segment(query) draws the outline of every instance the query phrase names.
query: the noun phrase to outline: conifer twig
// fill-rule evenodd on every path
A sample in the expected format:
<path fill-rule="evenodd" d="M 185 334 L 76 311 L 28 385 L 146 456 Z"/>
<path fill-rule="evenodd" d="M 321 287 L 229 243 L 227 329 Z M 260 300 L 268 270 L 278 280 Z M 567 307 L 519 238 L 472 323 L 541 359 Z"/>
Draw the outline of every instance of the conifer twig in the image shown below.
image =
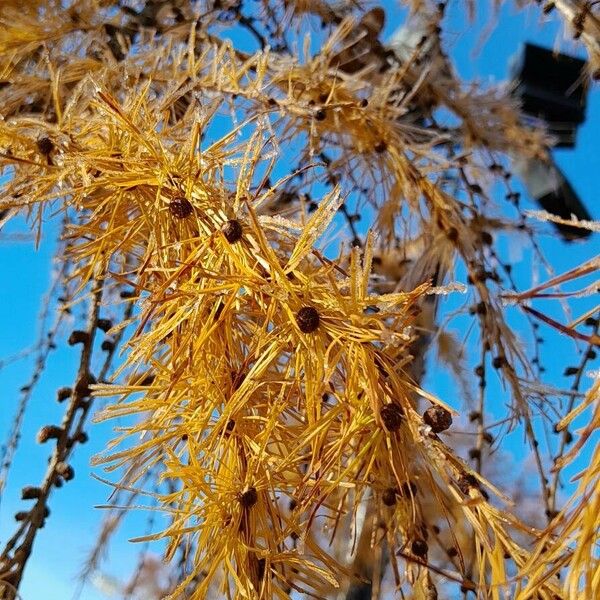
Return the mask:
<path fill-rule="evenodd" d="M 91 296 L 85 328 L 79 338 L 82 344 L 80 362 L 71 397 L 68 404 L 60 427 L 46 426 L 39 431 L 38 439 L 43 442 L 49 439 L 56 438 L 56 444 L 51 455 L 47 470 L 42 483 L 38 489 L 34 505 L 26 515 L 16 533 L 7 541 L 0 557 L 1 574 L 0 579 L 6 581 L 16 588 L 20 585 L 24 570 L 32 551 L 37 532 L 42 528 L 49 513 L 48 502 L 53 488 L 61 478 L 70 479 L 73 475 L 68 463 L 73 446 L 80 440 L 76 437 L 72 437 L 78 430 L 77 423 L 81 424 L 89 412 L 92 404 L 89 387 L 92 381 L 91 370 L 92 352 L 99 314 L 104 284 L 104 279 L 93 279 L 91 286 Z M 104 362 L 110 364 L 111 352 Z M 77 412 L 81 410 L 81 417 L 77 419 Z M 52 434 L 47 433 L 53 428 Z"/>

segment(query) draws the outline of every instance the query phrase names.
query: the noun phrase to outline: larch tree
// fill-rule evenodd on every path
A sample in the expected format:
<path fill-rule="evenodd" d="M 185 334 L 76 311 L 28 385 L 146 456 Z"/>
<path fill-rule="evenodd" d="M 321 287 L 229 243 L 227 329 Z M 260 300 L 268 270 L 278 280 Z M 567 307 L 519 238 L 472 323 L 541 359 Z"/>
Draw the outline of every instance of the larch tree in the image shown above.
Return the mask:
<path fill-rule="evenodd" d="M 571 301 L 596 292 L 597 282 L 574 290 L 567 287 L 598 272 L 589 236 L 599 225 L 572 217 L 569 206 L 532 215 L 512 183 L 514 162 L 548 164 L 554 139 L 540 122 L 532 125 L 509 88 L 461 81 L 449 56 L 445 32 L 446 2 L 404 0 L 386 9 L 362 0 L 335 3 L 324 0 L 0 0 L 0 227 L 18 215 L 26 217 L 38 240 L 49 230 L 57 232 L 57 261 L 32 378 L 21 390 L 1 457 L 0 492 L 6 492 L 13 457 L 23 443 L 20 433 L 31 395 L 55 346 L 64 342 L 79 350 L 79 366 L 56 396 L 64 408 L 63 421 L 41 427 L 36 440 L 47 448 L 49 459 L 44 479 L 24 488 L 12 538 L 0 541 L 0 596 L 15 599 L 52 503 L 59 502 L 75 475 L 70 458 L 95 430 L 92 420 L 115 419 L 114 436 L 93 466 L 113 487 L 107 519 L 81 570 L 84 581 L 96 568 L 126 508 L 147 497 L 168 517 L 168 527 L 138 534 L 154 544 L 163 539 L 170 583 L 149 593 L 146 562 L 121 594 L 131 598 L 145 585 L 145 598 L 209 599 L 342 598 L 349 600 L 463 598 L 570 600 L 600 598 L 600 446 L 592 450 L 568 499 L 560 496 L 561 470 L 593 442 L 600 423 L 599 380 L 588 386 L 585 373 L 599 346 L 597 306 L 568 318 Z M 600 19 L 597 1 L 520 1 L 540 14 L 554 12 L 587 51 L 587 67 L 578 85 L 587 87 L 600 77 Z M 554 273 L 538 242 L 545 229 L 590 244 L 590 260 L 565 273 Z M 500 469 L 508 432 L 521 431 L 539 486 L 525 492 Z M 542 330 L 553 336 L 575 384 L 568 391 L 544 379 L 539 343 Z M 530 279 L 515 278 L 509 253 L 499 239 L 528 247 Z M 423 375 L 430 355 L 429 374 L 448 370 L 456 379 L 453 394 L 438 394 Z M 535 307 L 539 298 L 551 298 L 566 309 L 562 321 Z M 481 7 L 467 0 L 460 4 L 467 20 Z M 383 39 L 385 21 L 401 29 L 390 39 Z M 533 511 L 516 501 L 529 493 Z M 545 278 L 532 280 L 532 262 Z M 523 328 L 516 332 L 511 320 L 516 313 Z M 462 340 L 451 329 L 458 318 Z"/>

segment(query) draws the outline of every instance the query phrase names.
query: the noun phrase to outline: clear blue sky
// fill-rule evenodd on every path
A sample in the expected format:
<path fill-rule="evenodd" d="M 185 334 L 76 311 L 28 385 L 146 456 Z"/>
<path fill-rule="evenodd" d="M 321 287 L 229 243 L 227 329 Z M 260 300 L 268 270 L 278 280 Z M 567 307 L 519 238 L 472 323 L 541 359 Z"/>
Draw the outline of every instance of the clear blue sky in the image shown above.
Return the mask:
<path fill-rule="evenodd" d="M 28 565 L 22 590 L 24 600 L 69 600 L 74 588 L 74 580 L 87 550 L 95 539 L 102 512 L 91 507 L 105 502 L 110 490 L 91 478 L 90 460 L 111 436 L 110 425 L 93 425 L 89 444 L 77 448 L 73 463 L 76 473 L 74 480 L 55 492 L 50 502 L 52 514 L 37 540 L 33 556 Z M 477 25 L 468 24 L 460 7 L 465 3 L 453 1 L 450 7 L 445 33 L 445 41 L 458 70 L 466 80 L 477 79 L 494 83 L 506 78 L 508 61 L 526 39 L 547 46 L 554 46 L 560 29 L 552 18 L 540 24 L 538 10 L 517 11 L 510 3 L 501 10 L 500 23 L 477 55 L 470 54 L 491 14 L 479 13 Z M 53 240 L 57 225 L 49 222 L 40 248 L 36 253 L 31 242 L 11 243 L 0 241 L 0 261 L 4 268 L 4 283 L 0 287 L 0 306 L 4 317 L 0 337 L 0 357 L 7 356 L 35 342 L 40 301 L 49 284 L 49 268 L 54 248 Z M 0 507 L 0 537 L 3 541 L 14 529 L 13 514 L 24 507 L 19 497 L 22 485 L 39 483 L 44 471 L 48 449 L 33 442 L 40 425 L 58 422 L 62 416 L 62 407 L 55 402 L 55 392 L 58 387 L 69 384 L 76 367 L 78 350 L 62 346 L 52 357 L 43 379 L 34 394 L 23 427 L 23 441 L 11 472 L 9 485 Z M 557 153 L 558 162 L 597 219 L 600 212 L 596 198 L 600 163 L 597 140 L 600 135 L 600 93 L 597 85 L 590 93 L 587 121 L 580 131 L 576 150 Z M 137 560 L 137 548 L 124 540 L 144 533 L 146 516 L 138 513 L 127 519 L 125 527 L 111 548 L 110 560 L 106 568 L 112 574 L 125 577 L 131 573 Z M 0 434 L 3 440 L 10 425 L 19 389 L 29 378 L 32 363 L 24 361 L 0 370 L 3 409 L 0 413 Z M 584 245 L 566 245 L 554 236 L 547 236 L 541 244 L 558 272 L 569 269 L 593 255 L 593 248 L 598 249 L 597 235 Z M 549 335 L 543 356 L 549 383 L 567 388 L 570 381 L 563 377 L 564 355 L 576 350 L 571 342 Z M 402 22 L 404 13 L 388 1 L 388 35 Z M 438 376 L 435 387 L 442 397 L 448 398 L 456 386 L 448 376 Z M 103 596 L 87 587 L 82 596 L 85 600 L 99 600 Z M 18 220 L 5 229 L 5 233 L 25 230 L 24 221 Z M 517 459 L 526 452 L 518 438 L 513 444 Z M 521 272 L 519 284 L 528 287 L 531 273 Z M 563 51 L 583 53 L 569 44 L 561 44 Z M 492 384 L 491 393 L 502 397 L 498 384 Z M 579 302 L 581 309 L 591 302 L 587 300 Z"/>

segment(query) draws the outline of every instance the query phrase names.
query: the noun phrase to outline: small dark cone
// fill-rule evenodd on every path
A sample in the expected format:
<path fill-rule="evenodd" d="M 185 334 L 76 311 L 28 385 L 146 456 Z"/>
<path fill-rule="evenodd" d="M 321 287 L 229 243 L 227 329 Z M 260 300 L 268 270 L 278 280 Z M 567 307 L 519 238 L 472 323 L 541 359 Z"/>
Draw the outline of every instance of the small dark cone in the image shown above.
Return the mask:
<path fill-rule="evenodd" d="M 495 369 L 499 369 L 503 367 L 506 363 L 506 359 L 502 356 L 496 356 L 498 357 L 494 357 L 492 361 L 492 365 Z"/>
<path fill-rule="evenodd" d="M 303 333 L 312 333 L 317 329 L 320 323 L 320 318 L 316 308 L 309 306 L 307 306 L 300 309 L 296 315 L 296 319 L 298 326 Z"/>
<path fill-rule="evenodd" d="M 101 345 L 101 350 L 106 352 L 110 352 L 114 350 L 115 346 L 114 342 L 111 340 L 106 339 L 108 340 L 103 340 L 102 344 Z"/>
<path fill-rule="evenodd" d="M 404 416 L 402 409 L 397 404 L 386 404 L 380 411 L 380 417 L 386 429 L 391 432 L 398 430 L 403 422 Z"/>
<path fill-rule="evenodd" d="M 41 488 L 34 486 L 26 486 L 22 488 L 22 494 L 21 496 L 22 500 L 30 500 L 39 498 L 41 495 Z"/>
<path fill-rule="evenodd" d="M 463 494 L 468 495 L 471 488 L 475 489 L 479 489 L 479 483 L 477 479 L 471 474 L 461 476 L 456 483 Z"/>
<path fill-rule="evenodd" d="M 432 406 L 426 410 L 423 416 L 423 420 L 426 425 L 430 426 L 433 432 L 437 434 L 446 430 L 449 429 L 452 424 L 452 418 L 450 412 L 439 406 Z"/>
<path fill-rule="evenodd" d="M 68 339 L 68 344 L 71 346 L 75 345 L 79 343 L 83 344 L 87 344 L 90 338 L 89 333 L 85 331 L 75 330 L 70 335 Z"/>
<path fill-rule="evenodd" d="M 230 244 L 237 242 L 242 238 L 243 230 L 241 225 L 239 221 L 235 219 L 228 220 L 222 227 L 221 231 L 226 239 Z"/>
<path fill-rule="evenodd" d="M 256 490 L 254 487 L 250 487 L 244 492 L 239 496 L 239 501 L 244 509 L 249 509 L 253 507 L 256 503 L 258 499 L 258 495 Z"/>
<path fill-rule="evenodd" d="M 236 424 L 234 419 L 229 419 L 226 425 L 224 435 L 226 438 L 230 436 L 234 429 Z"/>
<path fill-rule="evenodd" d="M 452 242 L 456 242 L 458 239 L 459 235 L 458 230 L 454 227 L 450 227 L 447 231 L 447 235 L 448 239 Z"/>
<path fill-rule="evenodd" d="M 397 490 L 398 489 L 391 487 L 384 490 L 382 494 L 382 502 L 387 506 L 393 506 L 396 504 L 397 496 Z"/>
<path fill-rule="evenodd" d="M 411 545 L 411 552 L 416 556 L 423 558 L 427 556 L 428 550 L 428 544 L 424 540 L 420 539 L 415 539 Z"/>
<path fill-rule="evenodd" d="M 63 432 L 62 428 L 57 426 L 51 425 L 44 426 L 38 431 L 37 438 L 38 443 L 44 443 L 51 439 L 56 439 L 60 437 Z"/>
<path fill-rule="evenodd" d="M 39 151 L 42 155 L 47 156 L 52 152 L 54 148 L 54 144 L 51 139 L 47 137 L 42 137 L 37 142 L 37 146 Z"/>
<path fill-rule="evenodd" d="M 169 204 L 169 209 L 171 213 L 175 218 L 180 219 L 184 219 L 190 216 L 193 212 L 193 206 L 187 198 L 183 197 L 177 197 L 172 200 Z"/>
<path fill-rule="evenodd" d="M 61 387 L 57 392 L 57 400 L 58 402 L 62 402 L 72 396 L 72 388 L 68 387 Z"/>
<path fill-rule="evenodd" d="M 470 459 L 475 460 L 479 459 L 481 456 L 481 451 L 477 448 L 471 448 L 468 453 Z"/>
<path fill-rule="evenodd" d="M 99 318 L 97 321 L 97 327 L 105 333 L 109 331 L 111 329 L 112 325 L 112 321 L 109 319 L 103 318 Z"/>

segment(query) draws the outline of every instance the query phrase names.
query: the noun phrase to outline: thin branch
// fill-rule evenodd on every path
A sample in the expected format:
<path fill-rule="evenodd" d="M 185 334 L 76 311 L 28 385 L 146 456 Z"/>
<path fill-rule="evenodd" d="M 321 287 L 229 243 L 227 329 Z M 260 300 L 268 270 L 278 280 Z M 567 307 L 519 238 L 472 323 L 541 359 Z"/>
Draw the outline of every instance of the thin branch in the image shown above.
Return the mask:
<path fill-rule="evenodd" d="M 32 552 L 37 532 L 42 528 L 49 513 L 47 503 L 54 486 L 64 473 L 63 469 L 67 462 L 74 446 L 78 440 L 72 436 L 76 422 L 80 425 L 89 413 L 92 403 L 91 399 L 86 400 L 90 395 L 89 387 L 91 380 L 91 363 L 93 344 L 96 331 L 104 285 L 104 280 L 99 278 L 92 281 L 91 297 L 84 335 L 82 339 L 82 347 L 79 367 L 72 394 L 56 439 L 56 445 L 52 453 L 43 482 L 39 489 L 39 493 L 36 502 L 13 537 L 8 540 L 0 557 L 1 572 L 0 579 L 7 581 L 18 589 L 21 582 L 26 564 Z M 78 411 L 81 411 L 81 417 L 77 419 Z M 112 354 L 107 357 L 107 362 L 112 358 Z M 9 591 L 5 588 L 5 594 Z"/>

